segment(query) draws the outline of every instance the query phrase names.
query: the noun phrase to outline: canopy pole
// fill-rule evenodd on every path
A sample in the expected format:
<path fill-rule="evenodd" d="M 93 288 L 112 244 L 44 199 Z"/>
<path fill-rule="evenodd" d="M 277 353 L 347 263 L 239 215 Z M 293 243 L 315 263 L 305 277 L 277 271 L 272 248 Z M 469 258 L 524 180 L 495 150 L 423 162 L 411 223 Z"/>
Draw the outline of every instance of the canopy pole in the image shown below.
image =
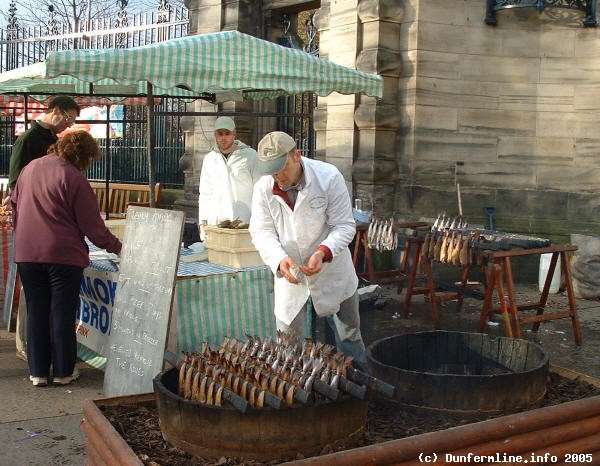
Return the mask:
<path fill-rule="evenodd" d="M 155 162 L 154 158 L 155 140 L 154 117 L 154 111 L 153 104 L 154 106 L 153 88 L 152 83 L 147 82 L 146 104 L 147 108 L 147 133 L 148 167 L 149 195 L 150 207 L 155 207 Z"/>
<path fill-rule="evenodd" d="M 110 105 L 106 105 L 107 113 L 106 133 L 105 154 L 105 217 L 108 221 L 109 217 L 110 208 L 109 203 L 109 185 L 111 177 L 111 166 L 110 159 L 111 155 L 110 146 Z"/>
<path fill-rule="evenodd" d="M 28 113 L 29 108 L 28 94 L 26 93 L 23 95 L 24 99 L 24 130 L 25 132 L 28 128 L 28 124 L 29 122 Z"/>

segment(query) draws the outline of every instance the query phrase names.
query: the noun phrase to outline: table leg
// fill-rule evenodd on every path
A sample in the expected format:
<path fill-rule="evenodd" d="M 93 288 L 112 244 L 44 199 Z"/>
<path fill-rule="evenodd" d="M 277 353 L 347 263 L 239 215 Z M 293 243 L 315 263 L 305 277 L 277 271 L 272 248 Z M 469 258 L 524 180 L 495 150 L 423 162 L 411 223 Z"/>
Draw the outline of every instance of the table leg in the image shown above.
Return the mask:
<path fill-rule="evenodd" d="M 567 294 L 569 303 L 569 311 L 572 322 L 574 337 L 576 345 L 580 346 L 582 343 L 582 337 L 579 319 L 572 285 L 570 267 L 567 256 L 566 251 L 561 251 L 561 268 L 565 277 Z"/>
<path fill-rule="evenodd" d="M 367 269 L 369 280 L 371 284 L 376 284 L 376 279 L 374 269 L 372 261 L 371 249 L 369 248 L 368 241 L 366 233 L 363 233 L 362 242 L 364 247 L 366 263 L 367 265 Z"/>
<path fill-rule="evenodd" d="M 408 264 L 408 259 L 410 254 L 411 246 L 411 241 L 406 237 L 404 248 L 402 259 L 400 266 L 401 273 L 405 276 L 407 275 L 406 272 Z M 397 291 L 398 295 L 402 293 L 404 280 L 400 280 L 398 283 Z M 422 243 L 417 242 L 417 247 L 420 253 Z M 418 266 L 418 261 L 416 264 L 413 257 L 413 268 Z M 412 269 L 411 272 L 412 275 Z"/>
<path fill-rule="evenodd" d="M 516 338 L 522 338 L 518 313 L 518 309 L 514 293 L 514 281 L 512 271 L 511 263 L 509 257 L 505 257 L 503 264 L 505 281 L 506 285 L 510 308 L 510 314 L 512 318 L 514 328 L 513 332 Z"/>
<path fill-rule="evenodd" d="M 437 329 L 439 328 L 439 317 L 435 292 L 435 284 L 433 279 L 432 264 L 431 266 L 432 261 L 428 259 L 424 261 L 424 265 L 426 270 L 427 279 L 429 291 L 429 298 L 431 303 L 432 315 L 434 323 L 434 328 Z"/>
<path fill-rule="evenodd" d="M 357 231 L 355 237 L 355 242 L 353 254 L 353 264 L 355 268 L 357 274 L 359 274 L 357 267 L 358 258 L 359 252 L 360 247 L 362 246 L 364 250 L 364 257 L 367 269 L 367 273 L 369 281 L 372 285 L 376 283 L 376 279 L 373 265 L 372 260 L 371 251 L 368 245 L 367 232 L 365 231 Z"/>
<path fill-rule="evenodd" d="M 353 264 L 356 270 L 357 263 L 358 259 L 358 255 L 362 238 L 362 233 L 361 231 L 357 231 L 355 237 L 355 241 L 353 253 Z M 358 274 L 358 269 L 357 272 Z"/>
<path fill-rule="evenodd" d="M 493 271 L 496 283 L 497 283 L 497 288 L 500 305 L 501 312 L 503 316 L 505 327 L 506 334 L 509 338 L 513 336 L 513 326 L 512 326 L 504 294 L 502 282 L 503 280 L 502 266 L 499 264 L 494 264 Z"/>
<path fill-rule="evenodd" d="M 482 264 L 482 270 L 484 274 L 485 280 L 485 285 L 486 293 L 484 299 L 478 327 L 478 332 L 483 333 L 490 314 L 493 312 L 492 302 L 494 289 L 496 284 L 495 276 L 493 268 L 489 271 L 489 277 L 488 275 L 488 271 Z"/>
<path fill-rule="evenodd" d="M 404 307 L 403 311 L 404 317 L 408 316 L 412 295 L 414 290 L 414 286 L 416 279 L 417 272 L 421 264 L 421 258 L 422 242 L 417 242 L 414 248 L 414 253 L 412 259 L 412 264 L 408 278 L 408 282 L 404 302 Z M 398 293 L 400 293 L 401 285 L 400 283 Z M 406 269 L 403 269 L 403 273 L 405 273 Z"/>
<path fill-rule="evenodd" d="M 536 315 L 539 316 L 543 315 L 549 294 L 550 287 L 555 271 L 557 262 L 560 253 L 556 252 L 553 253 L 544 283 L 539 303 L 537 303 L 537 308 Z M 534 332 L 538 332 L 541 321 L 542 320 L 533 323 L 532 329 Z"/>

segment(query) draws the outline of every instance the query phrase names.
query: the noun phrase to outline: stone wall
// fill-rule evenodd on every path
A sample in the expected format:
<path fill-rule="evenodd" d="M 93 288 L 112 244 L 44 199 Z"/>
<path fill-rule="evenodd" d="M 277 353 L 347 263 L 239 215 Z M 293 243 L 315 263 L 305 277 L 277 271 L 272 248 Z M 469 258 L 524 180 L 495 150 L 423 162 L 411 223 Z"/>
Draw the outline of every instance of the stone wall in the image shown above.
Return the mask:
<path fill-rule="evenodd" d="M 398 177 L 397 160 L 397 140 L 400 123 L 397 110 L 398 88 L 398 79 L 400 75 L 400 33 L 403 8 L 397 1 L 354 0 L 340 1 L 322 0 L 317 22 L 320 36 L 320 56 L 340 64 L 363 71 L 382 75 L 385 80 L 385 96 L 380 100 L 365 96 L 332 94 L 326 98 L 320 97 L 315 114 L 315 128 L 317 132 L 317 157 L 337 166 L 344 174 L 353 197 L 363 200 L 364 209 L 371 209 L 381 216 L 393 215 L 395 183 Z"/>
<path fill-rule="evenodd" d="M 317 158 L 333 163 L 343 172 L 353 196 L 380 216 L 394 215 L 397 221 L 436 217 L 439 212 L 458 213 L 457 185 L 460 185 L 463 213 L 471 223 L 487 225 L 486 205 L 495 207 L 495 226 L 500 230 L 540 235 L 565 243 L 571 233 L 594 234 L 598 229 L 600 165 L 597 161 L 600 139 L 596 129 L 600 115 L 600 29 L 582 27 L 583 13 L 568 10 L 523 8 L 497 12 L 498 26 L 486 26 L 484 0 L 323 0 L 317 17 L 321 56 L 347 66 L 383 75 L 385 83 L 384 98 L 379 101 L 370 97 L 332 95 L 320 99 L 314 116 L 317 135 Z M 252 1 L 188 0 L 193 33 L 235 29 L 275 41 L 280 35 L 279 20 L 281 12 L 303 9 L 307 2 L 290 0 Z M 202 157 L 212 142 L 211 120 L 193 117 L 186 124 L 188 147 L 181 164 L 186 167 L 185 202 L 193 212 Z M 254 146 L 266 122 L 244 122 L 243 139 Z M 263 17 L 262 25 L 255 19 L 258 13 Z"/>
<path fill-rule="evenodd" d="M 439 211 L 458 213 L 457 183 L 462 195 L 463 213 L 474 223 L 487 224 L 484 206 L 495 206 L 495 225 L 500 230 L 542 235 L 558 241 L 569 241 L 569 233 L 596 233 L 600 222 L 597 215 L 600 200 L 599 125 L 600 109 L 600 29 L 582 27 L 583 13 L 556 9 L 547 9 L 541 13 L 533 8 L 506 10 L 496 13 L 498 24 L 494 27 L 484 24 L 485 2 L 478 0 L 408 0 L 403 2 L 404 10 L 401 33 L 402 61 L 398 109 L 402 120 L 402 131 L 397 156 L 401 172 L 396 192 L 395 213 L 400 218 L 435 217 Z"/>

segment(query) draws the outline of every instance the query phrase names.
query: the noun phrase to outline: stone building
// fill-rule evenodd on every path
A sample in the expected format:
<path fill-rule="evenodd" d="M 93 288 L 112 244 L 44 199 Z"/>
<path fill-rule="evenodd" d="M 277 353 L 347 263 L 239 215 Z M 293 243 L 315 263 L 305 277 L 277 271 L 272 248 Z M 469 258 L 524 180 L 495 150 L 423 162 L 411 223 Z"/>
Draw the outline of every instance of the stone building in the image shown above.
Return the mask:
<path fill-rule="evenodd" d="M 384 99 L 333 94 L 319 99 L 314 118 L 317 141 L 316 157 L 339 166 L 355 198 L 359 198 L 379 216 L 393 216 L 398 220 L 435 218 L 440 211 L 456 214 L 459 208 L 457 184 L 460 188 L 462 211 L 471 223 L 487 224 L 486 205 L 495 207 L 495 225 L 499 230 L 540 235 L 568 243 L 570 233 L 594 233 L 598 228 L 600 169 L 600 133 L 596 131 L 600 114 L 600 29 L 583 26 L 584 12 L 557 8 L 518 8 L 496 12 L 497 26 L 486 25 L 486 0 L 328 0 L 304 2 L 297 0 L 188 0 L 192 34 L 234 29 L 274 41 L 281 36 L 280 19 L 282 12 L 295 17 L 299 11 L 316 8 L 321 57 L 385 77 Z M 211 119 L 194 117 L 186 120 L 188 148 L 182 164 L 186 169 L 186 192 L 181 204 L 193 218 L 201 160 L 212 140 Z M 263 119 L 241 120 L 243 140 L 253 145 L 270 128 Z M 238 111 L 267 108 L 269 103 L 244 102 L 221 108 Z"/>

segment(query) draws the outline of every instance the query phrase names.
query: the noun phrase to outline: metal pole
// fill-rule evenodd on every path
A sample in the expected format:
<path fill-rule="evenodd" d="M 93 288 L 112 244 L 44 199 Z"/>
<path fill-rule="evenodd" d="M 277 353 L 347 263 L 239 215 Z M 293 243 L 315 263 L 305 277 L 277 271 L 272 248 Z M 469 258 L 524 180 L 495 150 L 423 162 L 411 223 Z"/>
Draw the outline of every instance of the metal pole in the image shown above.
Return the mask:
<path fill-rule="evenodd" d="M 110 151 L 110 105 L 106 105 L 107 112 L 106 125 L 106 135 L 105 152 L 106 150 L 105 159 L 105 217 L 108 221 L 109 217 L 110 208 L 109 203 L 109 187 L 111 176 Z"/>
<path fill-rule="evenodd" d="M 150 191 L 149 197 L 150 207 L 155 208 L 155 156 L 154 152 L 155 144 L 154 115 L 154 107 L 153 88 L 152 83 L 147 82 L 147 100 L 146 104 L 147 108 L 147 140 L 148 162 L 148 179 Z"/>

